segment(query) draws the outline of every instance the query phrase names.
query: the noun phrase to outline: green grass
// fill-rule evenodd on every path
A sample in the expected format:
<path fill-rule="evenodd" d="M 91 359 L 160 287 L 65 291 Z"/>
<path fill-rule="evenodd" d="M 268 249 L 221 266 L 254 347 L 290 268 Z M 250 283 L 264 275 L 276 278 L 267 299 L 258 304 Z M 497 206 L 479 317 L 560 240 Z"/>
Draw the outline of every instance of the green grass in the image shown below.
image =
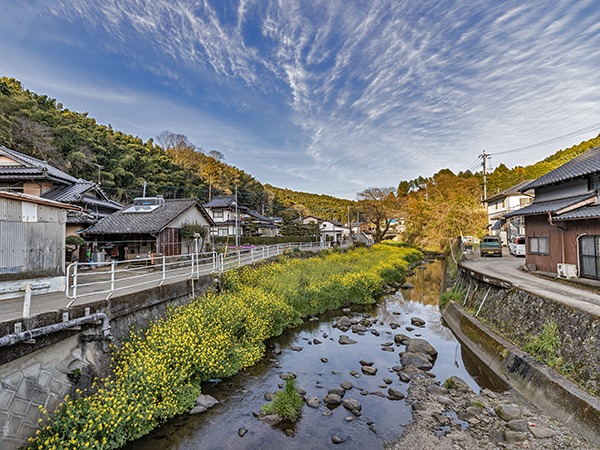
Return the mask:
<path fill-rule="evenodd" d="M 563 360 L 559 352 L 561 344 L 557 326 L 554 322 L 547 323 L 539 334 L 535 336 L 531 336 L 528 343 L 524 346 L 524 350 L 534 355 L 537 360 L 546 364 L 553 368 L 563 366 Z"/>
<path fill-rule="evenodd" d="M 297 384 L 296 379 L 291 377 L 286 379 L 284 389 L 276 392 L 272 402 L 263 405 L 261 410 L 265 413 L 275 413 L 284 419 L 296 422 L 300 417 L 304 401 L 300 395 L 296 391 Z"/>

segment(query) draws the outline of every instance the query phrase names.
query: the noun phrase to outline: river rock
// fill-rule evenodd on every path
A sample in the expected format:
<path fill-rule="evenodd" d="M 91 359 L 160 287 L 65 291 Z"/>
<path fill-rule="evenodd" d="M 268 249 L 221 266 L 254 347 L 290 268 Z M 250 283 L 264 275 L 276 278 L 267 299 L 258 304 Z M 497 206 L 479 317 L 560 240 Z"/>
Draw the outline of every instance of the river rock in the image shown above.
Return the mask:
<path fill-rule="evenodd" d="M 394 388 L 389 388 L 388 391 L 389 396 L 394 398 L 397 399 L 402 399 L 405 397 L 403 393 L 400 391 Z"/>
<path fill-rule="evenodd" d="M 528 434 L 511 430 L 506 430 L 505 433 L 505 440 L 508 442 L 523 442 L 529 440 L 529 438 Z"/>
<path fill-rule="evenodd" d="M 467 407 L 466 409 L 467 413 L 468 413 L 474 416 L 478 416 L 484 411 L 481 409 L 483 408 L 471 406 L 473 407 Z"/>
<path fill-rule="evenodd" d="M 354 422 L 352 421 L 356 420 L 356 416 L 349 416 L 344 418 L 345 422 Z"/>
<path fill-rule="evenodd" d="M 449 406 L 453 404 L 455 402 L 449 398 L 445 396 L 438 396 L 436 399 L 438 403 L 440 403 Z"/>
<path fill-rule="evenodd" d="M 341 388 L 333 388 L 328 391 L 329 394 L 333 394 L 337 395 L 341 398 L 343 398 L 345 394 L 345 390 Z"/>
<path fill-rule="evenodd" d="M 385 394 L 382 393 L 384 392 L 378 391 L 374 391 L 369 394 L 371 395 L 378 396 L 384 398 L 385 398 Z"/>
<path fill-rule="evenodd" d="M 327 410 L 323 412 L 322 416 L 327 417 L 332 415 L 333 413 L 333 411 L 329 410 Z"/>
<path fill-rule="evenodd" d="M 202 394 L 197 397 L 196 402 L 195 401 L 196 406 L 200 406 L 209 409 L 219 403 L 219 401 L 213 397 L 209 395 L 206 395 Z"/>
<path fill-rule="evenodd" d="M 280 348 L 275 348 L 273 351 L 274 354 L 279 355 L 280 355 L 282 351 L 281 350 Z"/>
<path fill-rule="evenodd" d="M 433 368 L 433 364 L 429 360 L 428 355 L 420 353 L 404 352 L 400 358 L 400 361 L 403 366 L 413 365 L 417 368 L 423 370 L 428 370 Z"/>
<path fill-rule="evenodd" d="M 356 325 L 354 325 L 351 327 L 353 332 L 360 332 L 364 333 L 364 332 L 368 331 L 368 328 L 362 325 L 358 324 Z"/>
<path fill-rule="evenodd" d="M 321 362 L 326 363 L 328 362 L 328 359 L 326 358 L 321 358 L 321 360 L 320 358 Z"/>
<path fill-rule="evenodd" d="M 321 402 L 318 398 L 319 397 L 312 397 L 308 399 L 306 403 L 309 407 L 317 409 L 319 406 Z"/>
<path fill-rule="evenodd" d="M 461 378 L 457 376 L 454 375 L 448 378 L 451 390 L 452 389 L 456 389 L 460 392 L 467 392 L 471 391 L 471 390 L 468 384 Z"/>
<path fill-rule="evenodd" d="M 274 393 L 270 392 L 266 392 L 264 395 L 264 399 L 269 402 L 273 400 L 274 396 Z"/>
<path fill-rule="evenodd" d="M 364 374 L 373 376 L 376 375 L 378 369 L 370 366 L 362 366 L 362 371 Z"/>
<path fill-rule="evenodd" d="M 384 347 L 389 347 L 394 345 L 394 343 L 392 342 L 387 342 L 380 345 Z"/>
<path fill-rule="evenodd" d="M 346 327 L 350 327 L 352 324 L 349 318 L 345 316 L 343 316 L 335 322 L 338 327 L 342 326 Z"/>
<path fill-rule="evenodd" d="M 313 343 L 316 345 L 318 345 L 322 343 L 321 341 L 315 338 L 314 340 L 313 338 Z"/>
<path fill-rule="evenodd" d="M 413 289 L 414 287 L 415 286 L 411 283 L 403 283 L 405 284 L 401 285 L 401 289 Z M 413 271 L 409 271 L 411 274 L 411 276 L 415 274 L 414 273 Z"/>
<path fill-rule="evenodd" d="M 360 366 L 373 366 L 374 362 L 369 361 L 365 360 L 361 360 L 358 362 L 362 365 Z"/>
<path fill-rule="evenodd" d="M 339 405 L 342 401 L 341 397 L 339 395 L 333 394 L 328 394 L 324 399 L 324 403 L 328 405 Z"/>
<path fill-rule="evenodd" d="M 302 351 L 302 347 L 292 346 L 289 348 L 293 351 L 299 352 Z"/>
<path fill-rule="evenodd" d="M 412 332 L 415 328 L 414 327 L 406 326 L 405 328 L 408 332 Z"/>
<path fill-rule="evenodd" d="M 380 336 L 380 335 L 379 331 L 375 329 L 372 329 L 370 330 L 371 334 L 372 334 L 378 337 Z"/>
<path fill-rule="evenodd" d="M 356 378 L 360 378 L 360 373 L 354 370 L 352 370 L 351 372 L 350 370 L 350 375 L 354 376 Z"/>
<path fill-rule="evenodd" d="M 339 344 L 344 345 L 356 344 L 357 342 L 357 341 L 352 339 L 345 335 L 341 335 L 338 340 Z"/>
<path fill-rule="evenodd" d="M 244 428 L 240 428 L 239 430 L 238 428 L 238 434 L 241 438 L 242 437 L 246 434 L 248 430 Z"/>
<path fill-rule="evenodd" d="M 353 318 L 351 319 L 350 320 L 351 325 L 355 325 L 359 323 L 360 322 L 356 319 Z"/>
<path fill-rule="evenodd" d="M 403 334 L 398 334 L 394 335 L 394 342 L 399 345 L 407 345 L 411 340 L 411 338 Z"/>
<path fill-rule="evenodd" d="M 259 420 L 272 426 L 273 426 L 277 425 L 283 421 L 283 418 L 277 414 L 273 413 L 272 414 L 268 414 L 260 413 L 258 419 Z"/>
<path fill-rule="evenodd" d="M 432 416 L 441 426 L 445 426 L 450 424 L 450 419 L 447 417 L 441 414 L 432 414 Z"/>
<path fill-rule="evenodd" d="M 346 439 L 343 438 L 338 436 L 339 435 L 333 435 L 331 439 L 334 444 L 338 444 L 346 442 Z"/>
<path fill-rule="evenodd" d="M 523 419 L 512 419 L 514 420 L 510 420 L 507 424 L 507 427 L 512 430 L 515 431 L 523 433 L 527 433 L 528 429 L 528 424 L 527 420 Z"/>
<path fill-rule="evenodd" d="M 557 433 L 553 430 L 549 428 L 537 426 L 529 426 L 528 428 L 536 439 L 542 439 L 554 437 Z"/>
<path fill-rule="evenodd" d="M 343 389 L 348 390 L 352 389 L 353 387 L 353 383 L 348 381 L 346 381 L 341 383 L 340 384 L 340 385 Z"/>
<path fill-rule="evenodd" d="M 496 406 L 495 411 L 497 415 L 505 421 L 508 422 L 515 419 L 521 419 L 522 414 L 520 409 L 518 405 L 510 404 L 503 404 Z"/>
<path fill-rule="evenodd" d="M 393 383 L 393 380 L 392 380 L 388 378 L 383 378 L 384 383 L 386 383 L 388 385 Z"/>
<path fill-rule="evenodd" d="M 206 412 L 208 409 L 202 406 L 194 406 L 189 412 L 190 415 L 199 414 Z"/>
<path fill-rule="evenodd" d="M 355 399 L 353 398 L 350 398 L 343 400 L 342 405 L 347 409 L 351 411 L 359 411 L 362 409 L 362 405 Z"/>
<path fill-rule="evenodd" d="M 390 322 L 390 328 L 394 329 L 394 330 L 399 327 L 400 327 L 400 324 L 399 324 L 395 322 Z"/>
<path fill-rule="evenodd" d="M 422 319 L 417 317 L 412 317 L 411 319 L 411 323 L 412 325 L 421 327 L 425 326 L 426 322 Z"/>
<path fill-rule="evenodd" d="M 392 367 L 391 370 L 395 372 L 399 372 L 403 370 L 402 366 L 398 365 L 396 365 Z"/>
<path fill-rule="evenodd" d="M 289 378 L 293 379 L 297 378 L 297 375 L 293 372 L 289 372 L 285 373 L 279 374 L 280 379 L 285 380 Z"/>
<path fill-rule="evenodd" d="M 427 354 L 433 356 L 437 355 L 437 351 L 429 342 L 424 339 L 419 338 L 415 338 L 410 340 L 407 345 L 406 351 L 416 353 L 422 353 Z"/>
<path fill-rule="evenodd" d="M 449 393 L 448 389 L 442 387 L 437 385 L 431 385 L 426 388 L 426 392 L 431 395 L 434 396 L 445 395 Z"/>
<path fill-rule="evenodd" d="M 389 352 L 393 352 L 396 350 L 392 347 L 382 347 L 381 350 L 384 351 Z"/>
<path fill-rule="evenodd" d="M 343 308 L 341 311 L 344 313 L 350 313 L 351 311 L 351 309 L 349 308 Z"/>

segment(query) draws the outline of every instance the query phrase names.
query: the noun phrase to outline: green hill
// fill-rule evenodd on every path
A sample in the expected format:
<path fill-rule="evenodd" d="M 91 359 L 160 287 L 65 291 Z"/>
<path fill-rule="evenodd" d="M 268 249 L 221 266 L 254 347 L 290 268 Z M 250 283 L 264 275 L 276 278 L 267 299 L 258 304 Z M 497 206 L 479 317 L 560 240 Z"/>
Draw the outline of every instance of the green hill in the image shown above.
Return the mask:
<path fill-rule="evenodd" d="M 262 184 L 251 175 L 222 161 L 222 154 L 212 151 L 207 154 L 181 134 L 157 131 L 157 138 L 146 141 L 98 123 L 86 113 L 75 112 L 63 107 L 57 100 L 26 90 L 18 80 L 2 77 L 0 81 L 0 144 L 17 151 L 46 161 L 73 176 L 99 182 L 111 198 L 125 204 L 142 195 L 144 183 L 147 183 L 146 195 L 162 194 L 167 198 L 198 196 L 204 203 L 214 196 L 233 194 L 236 185 L 241 203 L 269 215 L 296 217 L 296 212 L 285 210 L 299 204 L 315 214 L 328 218 L 341 218 L 336 210 L 345 210 L 350 201 L 330 197 L 291 191 Z"/>

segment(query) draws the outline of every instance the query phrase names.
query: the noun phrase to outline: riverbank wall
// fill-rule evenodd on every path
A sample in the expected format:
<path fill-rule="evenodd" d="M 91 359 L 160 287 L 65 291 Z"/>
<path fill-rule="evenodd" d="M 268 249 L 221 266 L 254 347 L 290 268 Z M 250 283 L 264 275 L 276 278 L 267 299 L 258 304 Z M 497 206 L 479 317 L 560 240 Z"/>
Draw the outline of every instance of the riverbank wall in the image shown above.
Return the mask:
<path fill-rule="evenodd" d="M 600 371 L 600 318 L 591 314 L 521 289 L 504 280 L 488 276 L 459 265 L 459 273 L 455 280 L 453 291 L 460 297 L 460 303 L 450 302 L 443 312 L 443 317 L 458 339 L 503 380 L 538 407 L 553 414 L 556 418 L 595 443 L 600 445 L 600 401 L 597 396 Z M 574 383 L 521 349 L 535 336 L 539 336 L 545 326 L 551 323 L 556 324 L 557 336 L 560 340 L 559 361 L 556 367 L 579 384 Z"/>
<path fill-rule="evenodd" d="M 95 377 L 105 377 L 111 374 L 111 355 L 109 341 L 102 339 L 102 324 L 90 324 L 56 332 L 37 338 L 33 342 L 21 343 L 6 347 L 0 347 L 0 449 L 11 450 L 27 444 L 28 438 L 34 436 L 38 426 L 38 420 L 43 417 L 39 405 L 48 411 L 54 411 L 67 395 L 72 398 L 78 389 L 82 391 L 91 387 Z M 25 331 L 40 328 L 92 314 L 103 313 L 109 317 L 112 337 L 121 338 L 127 336 L 132 329 L 144 329 L 156 318 L 164 316 L 169 309 L 186 304 L 213 284 L 213 276 L 207 275 L 194 280 L 194 292 L 190 281 L 186 280 L 96 302 L 0 323 L 0 336 L 5 336 L 15 332 L 15 326 Z"/>

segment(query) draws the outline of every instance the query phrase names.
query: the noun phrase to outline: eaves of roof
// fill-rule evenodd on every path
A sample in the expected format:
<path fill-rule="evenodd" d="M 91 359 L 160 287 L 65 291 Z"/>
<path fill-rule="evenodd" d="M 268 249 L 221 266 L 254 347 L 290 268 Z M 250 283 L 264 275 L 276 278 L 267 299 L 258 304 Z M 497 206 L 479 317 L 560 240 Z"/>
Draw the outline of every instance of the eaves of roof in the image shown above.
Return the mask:
<path fill-rule="evenodd" d="M 586 194 L 540 202 L 534 202 L 530 205 L 515 211 L 505 214 L 506 219 L 507 218 L 518 216 L 524 216 L 542 214 L 553 213 L 581 202 L 590 198 L 595 197 L 595 192 L 586 193 Z"/>

